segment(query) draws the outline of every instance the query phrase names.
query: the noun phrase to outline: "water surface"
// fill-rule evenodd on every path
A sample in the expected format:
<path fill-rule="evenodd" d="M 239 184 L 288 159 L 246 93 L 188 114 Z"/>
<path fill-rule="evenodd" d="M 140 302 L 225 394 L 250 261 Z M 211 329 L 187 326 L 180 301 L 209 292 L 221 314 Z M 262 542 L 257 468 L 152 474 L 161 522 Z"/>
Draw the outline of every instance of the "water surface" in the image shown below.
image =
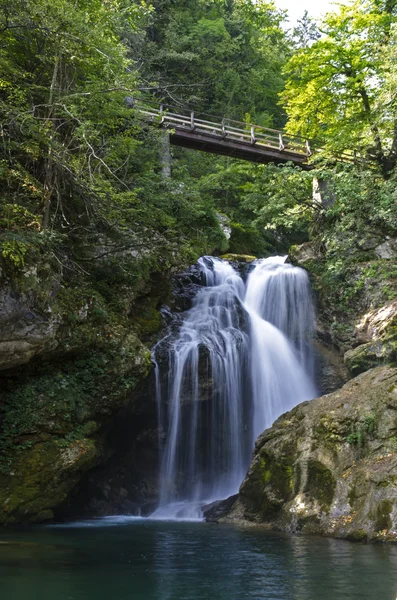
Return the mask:
<path fill-rule="evenodd" d="M 256 529 L 243 529 L 199 523 L 176 523 L 120 518 L 111 518 L 99 521 L 89 521 L 59 527 L 39 527 L 16 531 L 4 530 L 0 532 L 0 554 L 0 598 L 6 600 L 340 600 L 395 600 L 397 589 L 397 547 L 377 545 L 364 545 L 318 538 L 280 535 Z"/>

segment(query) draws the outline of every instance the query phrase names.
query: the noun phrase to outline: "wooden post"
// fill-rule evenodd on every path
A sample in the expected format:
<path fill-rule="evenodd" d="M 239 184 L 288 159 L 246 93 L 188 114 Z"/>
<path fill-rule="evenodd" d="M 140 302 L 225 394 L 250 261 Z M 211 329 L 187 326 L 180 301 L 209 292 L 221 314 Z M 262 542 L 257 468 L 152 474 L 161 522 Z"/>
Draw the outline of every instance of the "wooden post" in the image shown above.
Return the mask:
<path fill-rule="evenodd" d="M 195 129 L 194 118 L 194 111 L 192 111 L 191 114 L 191 120 L 190 118 L 191 124 L 191 130 L 193 131 Z"/>
<path fill-rule="evenodd" d="M 284 146 L 282 133 L 279 133 L 279 150 L 281 151 L 285 149 L 285 146 Z"/>
<path fill-rule="evenodd" d="M 308 157 L 311 156 L 312 152 L 311 151 L 309 140 L 306 140 L 305 144 L 306 146 L 306 153 Z"/>
<path fill-rule="evenodd" d="M 253 125 L 251 125 L 251 144 L 255 144 L 256 140 L 255 135 L 255 126 Z"/>

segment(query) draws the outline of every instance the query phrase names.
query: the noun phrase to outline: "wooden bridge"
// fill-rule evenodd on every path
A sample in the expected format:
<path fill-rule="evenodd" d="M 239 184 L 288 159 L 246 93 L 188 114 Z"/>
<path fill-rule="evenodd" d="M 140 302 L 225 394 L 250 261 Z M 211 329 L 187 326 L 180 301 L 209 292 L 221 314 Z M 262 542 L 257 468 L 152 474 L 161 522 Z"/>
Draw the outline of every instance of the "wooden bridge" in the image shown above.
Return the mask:
<path fill-rule="evenodd" d="M 307 161 L 312 154 L 308 140 L 299 137 L 287 135 L 281 131 L 260 126 L 228 119 L 218 119 L 211 117 L 204 119 L 198 116 L 192 111 L 186 111 L 163 105 L 154 108 L 146 105 L 137 103 L 129 98 L 128 103 L 141 113 L 145 118 L 163 127 L 171 130 L 170 141 L 173 145 L 236 158 L 264 164 L 269 163 L 283 164 L 291 161 L 305 169 L 311 168 Z"/>

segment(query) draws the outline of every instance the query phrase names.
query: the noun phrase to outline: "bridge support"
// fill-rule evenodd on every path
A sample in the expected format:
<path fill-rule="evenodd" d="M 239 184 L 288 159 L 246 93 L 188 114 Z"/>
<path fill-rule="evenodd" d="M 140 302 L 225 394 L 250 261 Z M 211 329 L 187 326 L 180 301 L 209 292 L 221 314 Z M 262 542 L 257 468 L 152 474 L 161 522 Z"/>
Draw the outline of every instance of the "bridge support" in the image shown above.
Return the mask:
<path fill-rule="evenodd" d="M 165 129 L 162 133 L 162 137 L 160 147 L 160 160 L 162 171 L 162 178 L 166 179 L 171 177 L 171 167 L 172 159 L 170 143 L 170 133 Z"/>

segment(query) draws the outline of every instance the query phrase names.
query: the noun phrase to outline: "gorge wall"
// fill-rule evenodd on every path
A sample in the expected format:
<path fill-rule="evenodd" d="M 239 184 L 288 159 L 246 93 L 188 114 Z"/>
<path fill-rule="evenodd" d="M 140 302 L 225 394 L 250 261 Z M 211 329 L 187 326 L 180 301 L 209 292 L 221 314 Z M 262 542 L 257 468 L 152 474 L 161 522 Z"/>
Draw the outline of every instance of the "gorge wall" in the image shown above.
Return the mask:
<path fill-rule="evenodd" d="M 150 393 L 151 347 L 163 322 L 158 308 L 170 297 L 172 274 L 181 269 L 185 258 L 164 243 L 147 248 L 155 267 L 147 268 L 146 256 L 125 253 L 101 259 L 92 276 L 77 270 L 66 254 L 61 265 L 47 256 L 33 266 L 29 265 L 18 273 L 2 270 L 0 308 L 0 428 L 0 523 L 38 522 L 53 518 L 56 511 L 67 511 L 70 496 L 89 472 L 116 457 L 117 466 L 113 470 L 114 475 L 122 466 L 122 457 L 128 457 L 131 486 L 139 486 L 142 476 L 142 465 L 146 464 L 146 472 L 155 471 L 157 458 L 155 397 Z M 114 493 L 104 509 L 98 504 L 91 512 L 96 513 L 121 510 Z M 143 502 L 152 492 L 149 486 L 145 493 L 135 493 L 137 500 Z M 125 491 L 117 495 L 121 501 Z M 79 511 L 85 507 L 77 503 Z M 184 302 L 182 293 L 178 302 Z M 90 252 L 99 251 L 91 246 Z"/>

